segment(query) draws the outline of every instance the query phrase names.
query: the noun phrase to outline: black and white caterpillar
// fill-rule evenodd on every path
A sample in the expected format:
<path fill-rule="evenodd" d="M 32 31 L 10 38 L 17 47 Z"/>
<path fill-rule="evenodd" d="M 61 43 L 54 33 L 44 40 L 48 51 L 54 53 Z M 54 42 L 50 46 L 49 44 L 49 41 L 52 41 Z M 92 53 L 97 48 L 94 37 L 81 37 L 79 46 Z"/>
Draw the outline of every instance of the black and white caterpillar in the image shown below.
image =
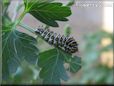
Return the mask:
<path fill-rule="evenodd" d="M 74 53 L 78 51 L 78 45 L 76 41 L 75 41 L 73 37 L 69 37 L 62 35 L 62 36 L 59 34 L 53 32 L 48 29 L 43 29 L 39 28 L 34 32 L 39 35 L 46 41 L 51 45 L 53 45 L 60 48 L 66 52 L 69 53 Z"/>

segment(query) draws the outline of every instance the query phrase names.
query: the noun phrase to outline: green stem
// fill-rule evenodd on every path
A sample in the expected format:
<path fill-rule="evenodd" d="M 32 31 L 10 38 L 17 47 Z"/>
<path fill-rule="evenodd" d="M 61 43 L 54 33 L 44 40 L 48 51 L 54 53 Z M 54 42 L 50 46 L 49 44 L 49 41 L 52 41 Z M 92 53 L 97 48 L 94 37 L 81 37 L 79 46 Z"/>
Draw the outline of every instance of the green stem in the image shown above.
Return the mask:
<path fill-rule="evenodd" d="M 24 17 L 26 13 L 25 10 L 15 22 L 13 26 L 13 31 L 15 29 L 18 24 L 19 26 L 19 24 Z"/>
<path fill-rule="evenodd" d="M 24 28 L 34 34 L 34 32 L 33 28 L 32 28 L 25 24 L 21 23 L 18 25 Z"/>
<path fill-rule="evenodd" d="M 17 25 L 20 23 L 24 16 L 25 16 L 26 12 L 24 11 L 20 16 L 18 20 L 17 21 Z"/>

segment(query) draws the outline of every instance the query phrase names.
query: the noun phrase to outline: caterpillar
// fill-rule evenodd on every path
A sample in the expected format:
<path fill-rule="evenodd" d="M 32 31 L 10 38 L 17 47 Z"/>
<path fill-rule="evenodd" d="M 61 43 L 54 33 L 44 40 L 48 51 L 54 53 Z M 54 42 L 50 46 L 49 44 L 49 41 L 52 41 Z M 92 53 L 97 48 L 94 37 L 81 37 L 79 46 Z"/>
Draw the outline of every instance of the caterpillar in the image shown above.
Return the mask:
<path fill-rule="evenodd" d="M 75 41 L 73 37 L 68 37 L 63 35 L 61 36 L 60 34 L 54 33 L 55 32 L 48 30 L 50 29 L 46 29 L 38 28 L 39 29 L 35 30 L 35 33 L 39 35 L 46 41 L 51 45 L 53 45 L 60 48 L 66 52 L 69 53 L 74 53 L 78 51 L 78 45 L 76 41 Z"/>

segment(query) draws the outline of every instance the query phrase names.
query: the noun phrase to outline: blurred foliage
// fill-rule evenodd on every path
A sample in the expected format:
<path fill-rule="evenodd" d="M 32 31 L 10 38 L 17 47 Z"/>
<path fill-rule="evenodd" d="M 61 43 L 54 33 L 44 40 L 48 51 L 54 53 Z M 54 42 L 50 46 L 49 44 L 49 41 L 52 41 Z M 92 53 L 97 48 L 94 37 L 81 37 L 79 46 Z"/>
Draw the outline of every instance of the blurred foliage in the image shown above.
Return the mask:
<path fill-rule="evenodd" d="M 83 44 L 80 45 L 81 50 L 82 48 L 83 56 L 85 58 L 82 58 L 83 66 L 82 71 L 81 69 L 80 76 L 79 74 L 77 78 L 77 76 L 73 78 L 69 81 L 69 83 L 80 84 L 114 84 L 113 79 L 114 79 L 113 76 L 114 67 L 113 60 L 113 52 L 114 54 L 113 47 L 113 42 L 114 40 L 113 35 L 114 34 L 110 33 L 104 31 L 100 31 L 93 34 L 94 33 L 92 33 L 85 36 L 84 37 Z"/>
<path fill-rule="evenodd" d="M 6 83 L 11 84 L 20 84 L 18 85 L 27 84 L 41 84 L 42 81 L 39 77 L 39 69 L 36 65 L 32 65 L 29 63 L 25 61 L 22 61 L 22 63 L 23 65 L 19 67 L 18 68 L 16 72 L 11 75 L 10 74 L 9 80 L 4 80 L 3 79 L 2 84 L 8 84 Z"/>

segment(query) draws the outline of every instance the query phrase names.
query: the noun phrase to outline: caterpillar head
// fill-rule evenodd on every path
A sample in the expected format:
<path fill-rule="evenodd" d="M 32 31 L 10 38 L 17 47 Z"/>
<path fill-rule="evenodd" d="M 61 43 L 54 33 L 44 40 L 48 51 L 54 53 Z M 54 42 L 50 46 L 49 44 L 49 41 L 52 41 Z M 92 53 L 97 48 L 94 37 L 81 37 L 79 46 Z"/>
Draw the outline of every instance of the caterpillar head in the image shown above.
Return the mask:
<path fill-rule="evenodd" d="M 44 30 L 40 28 L 38 28 L 35 32 L 35 33 L 40 34 L 42 34 Z"/>

